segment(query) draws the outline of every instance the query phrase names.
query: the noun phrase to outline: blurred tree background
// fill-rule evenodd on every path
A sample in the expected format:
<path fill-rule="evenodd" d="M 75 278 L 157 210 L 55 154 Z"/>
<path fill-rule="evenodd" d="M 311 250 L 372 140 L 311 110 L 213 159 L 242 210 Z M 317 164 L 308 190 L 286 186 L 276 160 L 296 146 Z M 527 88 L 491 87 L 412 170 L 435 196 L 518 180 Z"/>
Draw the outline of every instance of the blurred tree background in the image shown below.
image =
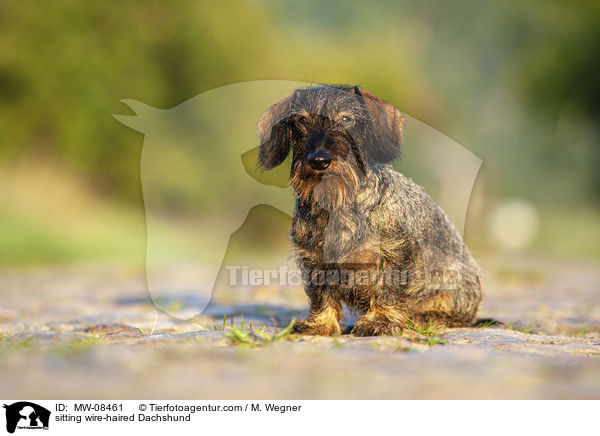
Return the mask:
<path fill-rule="evenodd" d="M 116 122 L 111 113 L 131 113 L 119 101 L 127 97 L 161 108 L 170 108 L 204 91 L 236 82 L 277 79 L 325 83 L 356 83 L 393 103 L 403 111 L 447 135 L 482 158 L 484 162 L 478 183 L 480 213 L 471 213 L 474 231 L 467 235 L 475 246 L 494 248 L 485 223 L 494 207 L 506 198 L 519 198 L 538 212 L 539 230 L 529 249 L 560 255 L 599 256 L 600 200 L 600 2 L 588 0 L 572 3 L 556 1 L 500 2 L 468 0 L 444 1 L 319 2 L 312 0 L 304 2 L 254 0 L 209 2 L 97 2 L 84 4 L 73 0 L 39 3 L 0 0 L 0 262 L 29 263 L 98 260 L 143 261 L 145 234 L 139 167 L 143 136 Z"/>

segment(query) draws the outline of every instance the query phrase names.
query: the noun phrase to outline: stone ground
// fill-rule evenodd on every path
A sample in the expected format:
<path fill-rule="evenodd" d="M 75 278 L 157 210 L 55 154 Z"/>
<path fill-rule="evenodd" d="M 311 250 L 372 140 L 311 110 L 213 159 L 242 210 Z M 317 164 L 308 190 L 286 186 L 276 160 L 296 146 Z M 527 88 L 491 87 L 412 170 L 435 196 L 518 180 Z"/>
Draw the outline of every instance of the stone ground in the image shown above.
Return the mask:
<path fill-rule="evenodd" d="M 141 273 L 105 266 L 60 267 L 0 271 L 0 397 L 16 399 L 170 399 L 542 399 L 600 399 L 600 264 L 592 262 L 555 260 L 531 257 L 487 258 L 482 263 L 486 278 L 486 295 L 478 316 L 499 320 L 504 324 L 417 332 L 408 330 L 400 337 L 357 338 L 346 334 L 338 338 L 284 336 L 273 340 L 261 338 L 260 326 L 270 339 L 294 317 L 302 317 L 305 304 L 300 292 L 285 294 L 276 289 L 240 290 L 239 295 L 219 295 L 196 321 L 176 319 L 159 312 L 150 303 Z M 175 286 L 171 293 L 155 297 L 182 314 L 194 312 L 194 296 Z M 238 341 L 226 336 L 235 333 L 230 323 L 240 328 L 243 313 L 245 337 L 238 329 Z M 227 326 L 221 331 L 224 314 Z"/>

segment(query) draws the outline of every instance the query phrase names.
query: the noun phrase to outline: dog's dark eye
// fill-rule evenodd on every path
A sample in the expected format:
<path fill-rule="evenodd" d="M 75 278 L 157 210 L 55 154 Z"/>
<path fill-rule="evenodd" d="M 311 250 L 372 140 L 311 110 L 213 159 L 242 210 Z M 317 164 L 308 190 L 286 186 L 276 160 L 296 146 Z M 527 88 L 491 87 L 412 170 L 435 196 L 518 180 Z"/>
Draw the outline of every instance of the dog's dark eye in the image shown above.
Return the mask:
<path fill-rule="evenodd" d="M 344 126 L 349 126 L 353 124 L 354 122 L 354 118 L 348 115 L 344 115 L 339 119 L 339 123 Z"/>
<path fill-rule="evenodd" d="M 302 115 L 298 115 L 300 116 L 297 116 L 296 120 L 299 125 L 305 126 L 308 124 L 308 120 L 309 121 L 307 117 Z"/>

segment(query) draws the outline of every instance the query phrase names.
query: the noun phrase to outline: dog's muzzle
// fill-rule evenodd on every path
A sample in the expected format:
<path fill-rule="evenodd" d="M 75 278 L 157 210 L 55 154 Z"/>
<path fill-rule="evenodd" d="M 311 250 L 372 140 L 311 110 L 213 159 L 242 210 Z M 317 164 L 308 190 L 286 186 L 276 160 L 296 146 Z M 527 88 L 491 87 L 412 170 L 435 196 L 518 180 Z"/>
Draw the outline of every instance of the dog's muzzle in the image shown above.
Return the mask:
<path fill-rule="evenodd" d="M 328 152 L 322 151 L 317 151 L 309 154 L 307 157 L 308 162 L 311 168 L 315 170 L 322 171 L 326 169 L 330 166 L 332 160 L 332 156 Z"/>

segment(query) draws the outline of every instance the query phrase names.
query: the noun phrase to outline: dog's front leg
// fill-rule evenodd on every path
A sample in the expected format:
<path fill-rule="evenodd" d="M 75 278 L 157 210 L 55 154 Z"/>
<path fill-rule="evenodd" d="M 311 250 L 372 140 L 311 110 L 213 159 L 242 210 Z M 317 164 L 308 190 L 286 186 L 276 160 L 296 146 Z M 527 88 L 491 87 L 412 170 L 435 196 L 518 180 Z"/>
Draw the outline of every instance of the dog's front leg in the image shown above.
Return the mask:
<path fill-rule="evenodd" d="M 325 287 L 311 287 L 306 290 L 306 293 L 309 298 L 309 317 L 304 320 L 297 320 L 294 325 L 294 332 L 300 334 L 329 336 L 341 334 L 341 329 L 339 323 L 342 317 L 342 308 L 340 302 L 332 298 L 328 291 Z"/>

